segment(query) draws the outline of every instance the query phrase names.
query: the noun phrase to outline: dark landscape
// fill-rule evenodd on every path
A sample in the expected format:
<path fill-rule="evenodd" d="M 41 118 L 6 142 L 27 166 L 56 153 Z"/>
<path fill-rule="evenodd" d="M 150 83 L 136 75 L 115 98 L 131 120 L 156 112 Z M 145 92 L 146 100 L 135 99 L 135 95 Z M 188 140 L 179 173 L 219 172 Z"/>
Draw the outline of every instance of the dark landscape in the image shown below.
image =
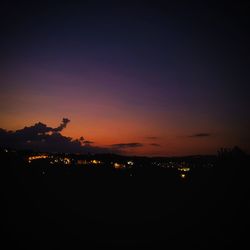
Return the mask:
<path fill-rule="evenodd" d="M 29 152 L 19 152 L 8 150 L 1 150 L 2 174 L 2 206 L 4 210 L 4 238 L 7 242 L 7 246 L 22 249 L 56 249 L 78 247 L 139 247 L 170 247 L 176 249 L 183 247 L 190 247 L 194 249 L 209 249 L 217 247 L 221 248 L 230 246 L 237 247 L 248 244 L 247 235 L 249 224 L 249 179 L 247 170 L 250 157 L 237 148 L 227 152 L 222 152 L 217 156 L 212 157 L 168 158 L 163 159 L 128 157 L 124 157 L 116 155 L 102 155 L 90 156 L 62 155 L 56 156 L 62 159 L 66 157 L 72 159 L 87 159 L 89 163 L 85 165 L 59 163 L 51 165 L 47 159 L 36 159 L 29 163 L 27 157 L 34 155 Z M 124 162 L 129 161 L 135 164 L 131 167 L 116 169 L 109 162 Z M 178 163 L 190 166 L 190 170 L 185 177 L 181 177 L 181 171 L 177 169 Z M 166 167 L 151 165 L 156 162 L 177 162 L 176 167 Z M 97 159 L 104 164 L 91 163 L 91 159 Z"/>

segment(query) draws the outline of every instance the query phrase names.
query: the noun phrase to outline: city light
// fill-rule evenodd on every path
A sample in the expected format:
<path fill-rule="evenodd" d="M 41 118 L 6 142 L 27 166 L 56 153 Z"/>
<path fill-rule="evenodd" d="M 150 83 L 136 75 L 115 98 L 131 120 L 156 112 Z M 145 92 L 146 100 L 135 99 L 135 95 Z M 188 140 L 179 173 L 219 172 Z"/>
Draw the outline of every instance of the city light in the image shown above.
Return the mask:
<path fill-rule="evenodd" d="M 94 164 L 100 164 L 102 162 L 98 160 L 91 160 L 91 163 Z"/>
<path fill-rule="evenodd" d="M 85 160 L 79 159 L 81 160 L 77 160 L 77 165 L 87 165 L 88 164 L 87 160 Z"/>
<path fill-rule="evenodd" d="M 190 170 L 190 168 L 188 167 L 179 167 L 178 170 L 182 172 L 189 172 Z"/>
<path fill-rule="evenodd" d="M 114 166 L 115 169 L 121 169 L 125 168 L 125 165 L 120 163 L 115 162 L 113 166 Z"/>
<path fill-rule="evenodd" d="M 32 156 L 28 157 L 28 161 L 30 164 L 33 160 L 44 159 L 48 158 L 48 155 L 35 155 L 37 156 Z"/>
<path fill-rule="evenodd" d="M 127 164 L 133 166 L 134 164 L 134 162 L 132 161 L 128 161 Z"/>
<path fill-rule="evenodd" d="M 186 174 L 181 174 L 181 176 L 180 174 L 181 178 L 186 178 Z"/>
<path fill-rule="evenodd" d="M 37 160 L 46 160 L 43 162 L 54 168 L 59 167 L 70 167 L 83 166 L 87 168 L 105 168 L 107 167 L 112 168 L 118 171 L 123 170 L 124 172 L 128 171 L 127 176 L 132 176 L 137 175 L 135 171 L 141 171 L 143 166 L 150 167 L 152 168 L 152 171 L 158 171 L 157 168 L 166 169 L 170 169 L 171 173 L 178 175 L 180 179 L 187 179 L 192 171 L 195 171 L 197 167 L 197 163 L 194 161 L 180 161 L 180 159 L 152 159 L 146 159 L 145 163 L 139 164 L 134 158 L 128 159 L 124 158 L 124 159 L 117 158 L 115 162 L 111 159 L 100 158 L 100 159 L 93 155 L 93 158 L 89 156 L 82 155 L 79 160 L 79 154 L 67 154 L 39 153 L 41 154 L 27 156 L 25 160 L 29 163 L 29 167 L 34 166 L 30 163 Z M 211 161 L 207 161 L 200 166 L 204 168 L 212 165 Z M 128 170 L 134 169 L 133 174 Z"/>
<path fill-rule="evenodd" d="M 68 165 L 68 164 L 72 163 L 71 162 L 69 158 L 64 158 L 64 164 Z"/>

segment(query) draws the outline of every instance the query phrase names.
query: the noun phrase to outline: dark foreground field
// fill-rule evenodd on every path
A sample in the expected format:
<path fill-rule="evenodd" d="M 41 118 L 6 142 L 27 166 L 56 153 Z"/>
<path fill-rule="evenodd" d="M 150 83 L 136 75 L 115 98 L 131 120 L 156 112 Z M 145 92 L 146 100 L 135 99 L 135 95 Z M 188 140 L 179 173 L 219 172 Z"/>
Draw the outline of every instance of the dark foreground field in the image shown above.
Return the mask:
<path fill-rule="evenodd" d="M 168 170 L 147 171 L 131 176 L 100 170 L 86 170 L 74 168 L 48 168 L 45 172 L 43 166 L 28 167 L 23 161 L 12 157 L 2 157 L 1 181 L 3 185 L 1 189 L 2 217 L 3 240 L 2 244 L 6 243 L 5 249 L 90 249 L 95 247 L 106 248 L 143 248 L 150 247 L 154 249 L 160 247 L 172 249 L 188 248 L 195 249 L 226 249 L 231 246 L 240 248 L 245 244 L 249 245 L 248 235 L 249 225 L 249 183 L 247 169 L 249 159 L 226 159 L 219 161 L 213 169 L 199 169 L 192 172 L 188 178 L 182 179 L 175 173 Z"/>

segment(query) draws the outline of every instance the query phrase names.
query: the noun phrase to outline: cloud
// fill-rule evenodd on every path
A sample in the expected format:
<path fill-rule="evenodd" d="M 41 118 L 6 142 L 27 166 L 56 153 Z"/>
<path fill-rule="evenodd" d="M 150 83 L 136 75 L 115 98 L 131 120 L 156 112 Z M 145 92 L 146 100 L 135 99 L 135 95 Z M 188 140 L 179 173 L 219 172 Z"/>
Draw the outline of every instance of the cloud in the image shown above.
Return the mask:
<path fill-rule="evenodd" d="M 63 118 L 62 122 L 58 127 L 53 129 L 54 132 L 59 132 L 63 130 L 65 127 L 66 129 L 67 124 L 71 121 L 67 118 Z"/>
<path fill-rule="evenodd" d="M 142 143 L 134 142 L 130 142 L 132 143 L 128 143 L 112 144 L 111 147 L 113 148 L 120 149 L 135 148 L 142 147 L 143 145 Z"/>
<path fill-rule="evenodd" d="M 149 144 L 149 145 L 157 147 L 161 147 L 161 145 L 156 143 L 153 143 Z"/>
<path fill-rule="evenodd" d="M 15 131 L 9 131 L 0 128 L 0 146 L 12 148 L 21 150 L 25 149 L 30 150 L 45 152 L 58 152 L 81 153 L 107 153 L 114 152 L 109 148 L 96 147 L 91 145 L 94 142 L 85 140 L 83 136 L 78 139 L 73 139 L 70 137 L 63 136 L 60 132 L 65 128 L 70 121 L 68 118 L 63 118 L 62 123 L 58 127 L 54 128 L 50 127 L 45 124 L 39 122 L 34 125 Z"/>
<path fill-rule="evenodd" d="M 159 138 L 154 136 L 148 136 L 150 137 L 144 137 L 149 140 L 155 140 Z"/>
<path fill-rule="evenodd" d="M 189 137 L 197 138 L 202 137 L 208 137 L 212 135 L 209 133 L 198 133 L 196 134 L 190 135 Z"/>
<path fill-rule="evenodd" d="M 85 140 L 84 139 L 83 144 L 86 145 L 94 144 L 94 142 L 92 141 Z"/>

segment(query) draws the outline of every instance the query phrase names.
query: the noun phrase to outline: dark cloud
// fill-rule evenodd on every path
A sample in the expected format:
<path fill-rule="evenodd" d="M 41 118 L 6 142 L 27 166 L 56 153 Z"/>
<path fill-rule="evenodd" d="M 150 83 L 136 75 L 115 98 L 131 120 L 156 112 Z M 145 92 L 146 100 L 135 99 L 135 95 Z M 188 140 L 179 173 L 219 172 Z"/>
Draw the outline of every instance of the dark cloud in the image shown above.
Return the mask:
<path fill-rule="evenodd" d="M 53 129 L 54 132 L 59 132 L 63 130 L 65 127 L 66 129 L 67 124 L 71 121 L 67 118 L 63 118 L 62 123 L 61 123 L 59 127 L 58 125 L 58 127 Z"/>
<path fill-rule="evenodd" d="M 209 133 L 198 133 L 196 134 L 191 135 L 188 137 L 194 137 L 192 138 L 197 137 L 208 137 L 212 135 Z"/>
<path fill-rule="evenodd" d="M 121 149 L 133 148 L 142 147 L 143 145 L 142 143 L 134 142 L 130 143 L 126 143 L 114 144 L 111 145 L 112 148 Z"/>
<path fill-rule="evenodd" d="M 155 140 L 159 138 L 154 136 L 148 136 L 150 137 L 144 137 L 149 140 Z"/>
<path fill-rule="evenodd" d="M 0 128 L 0 146 L 4 147 L 8 147 L 16 149 L 27 149 L 36 151 L 51 152 L 66 152 L 77 153 L 75 152 L 84 153 L 110 153 L 111 149 L 107 148 L 95 147 L 91 145 L 93 142 L 85 140 L 83 136 L 78 139 L 73 139 L 70 137 L 63 136 L 60 132 L 66 127 L 70 120 L 66 118 L 63 118 L 62 122 L 59 126 L 55 128 L 49 127 L 45 124 L 39 122 L 32 126 L 28 127 L 15 131 L 9 131 Z"/>
<path fill-rule="evenodd" d="M 86 145 L 95 144 L 93 143 L 95 142 L 86 140 L 82 142 Z"/>
<path fill-rule="evenodd" d="M 155 143 L 151 143 L 150 145 L 152 146 L 159 147 L 162 145 Z"/>

